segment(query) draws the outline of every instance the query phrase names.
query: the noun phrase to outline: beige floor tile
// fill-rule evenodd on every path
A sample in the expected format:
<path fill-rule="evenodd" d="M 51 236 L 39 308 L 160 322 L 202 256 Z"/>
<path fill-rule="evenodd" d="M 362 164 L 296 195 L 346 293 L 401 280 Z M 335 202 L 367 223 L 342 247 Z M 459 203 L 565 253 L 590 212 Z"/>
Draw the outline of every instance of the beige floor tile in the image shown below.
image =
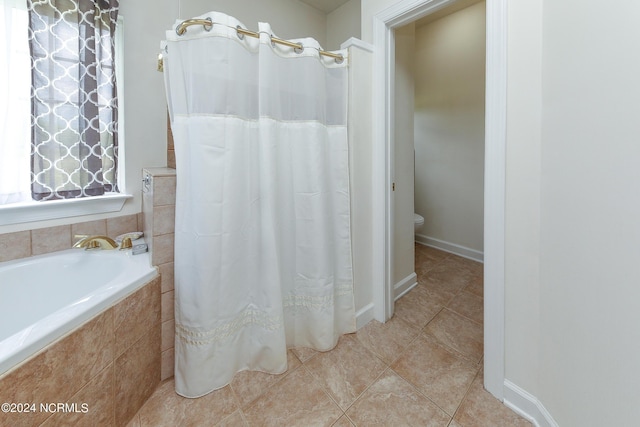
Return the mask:
<path fill-rule="evenodd" d="M 435 338 L 442 344 L 453 349 L 476 363 L 483 357 L 483 326 L 451 311 L 445 308 L 424 328 L 423 333 Z"/>
<path fill-rule="evenodd" d="M 344 415 L 334 423 L 332 427 L 355 427 L 355 424 L 352 423 L 346 415 Z"/>
<path fill-rule="evenodd" d="M 314 356 L 320 352 L 310 348 L 299 347 L 297 348 L 292 348 L 291 350 L 301 362 L 305 362 L 310 359 Z"/>
<path fill-rule="evenodd" d="M 456 409 L 470 386 L 479 368 L 475 364 L 440 345 L 430 337 L 422 335 L 416 339 L 395 363 L 391 367 L 395 372 L 409 382 L 450 415 L 454 414 Z"/>
<path fill-rule="evenodd" d="M 385 363 L 368 350 L 354 335 L 346 335 L 341 337 L 339 343 L 332 351 L 318 354 L 304 365 L 308 370 L 329 393 L 344 411 L 383 371 L 386 367 Z"/>
<path fill-rule="evenodd" d="M 196 427 L 215 424 L 223 421 L 236 411 L 238 407 L 230 387 L 228 386 L 196 399 L 190 399 L 182 397 L 176 394 L 174 389 L 175 385 L 172 379 L 161 384 L 141 409 L 139 413 L 141 427 L 156 427 L 191 426 Z"/>
<path fill-rule="evenodd" d="M 402 352 L 417 336 L 420 332 L 420 330 L 397 316 L 395 316 L 384 324 L 374 320 L 370 322 L 358 331 L 356 335 L 357 339 L 368 349 L 374 353 L 379 357 L 387 364 L 389 364 L 399 357 Z"/>
<path fill-rule="evenodd" d="M 478 296 L 483 297 L 484 297 L 484 291 L 483 278 L 482 276 L 478 276 L 473 278 L 464 290 Z"/>
<path fill-rule="evenodd" d="M 455 416 L 455 421 L 462 427 L 520 427 L 531 426 L 532 424 L 508 408 L 492 396 L 489 392 L 485 391 L 482 385 L 482 377 L 479 375 L 474 381 L 468 393 Z"/>
<path fill-rule="evenodd" d="M 243 411 L 247 422 L 252 426 L 272 426 L 276 427 L 287 426 L 299 426 L 303 427 L 322 426 L 330 426 L 344 414 L 325 392 L 319 384 L 307 370 L 302 367 L 293 372 L 275 385 L 266 393 L 259 398 L 251 405 Z"/>
<path fill-rule="evenodd" d="M 449 254 L 447 258 L 447 262 L 469 271 L 474 276 L 480 275 L 481 276 L 483 272 L 483 263 L 466 258 L 452 254 Z"/>
<path fill-rule="evenodd" d="M 299 367 L 302 364 L 290 349 L 287 353 L 287 358 L 288 368 L 287 372 L 279 375 L 275 375 L 262 372 L 252 371 L 245 371 L 237 373 L 234 377 L 231 386 L 237 397 L 241 407 L 245 407 L 265 392 L 272 386 Z"/>
<path fill-rule="evenodd" d="M 418 285 L 405 295 L 398 300 L 395 304 L 394 316 L 401 319 L 417 328 L 421 329 L 430 321 L 431 321 L 442 308 L 444 303 L 448 302 L 451 298 L 444 296 L 440 296 L 432 292 L 425 287 Z"/>
<path fill-rule="evenodd" d="M 452 300 L 448 303 L 447 308 L 454 312 L 463 316 L 479 324 L 483 325 L 484 315 L 484 302 L 483 298 L 469 292 L 463 290 Z"/>
<path fill-rule="evenodd" d="M 218 427 L 236 427 L 249 426 L 243 418 L 241 411 L 237 411 L 216 425 Z"/>
<path fill-rule="evenodd" d="M 475 276 L 472 272 L 447 258 L 425 274 L 418 274 L 418 280 L 419 284 L 425 286 L 432 291 L 436 291 L 448 297 L 449 301 L 471 282 Z"/>
<path fill-rule="evenodd" d="M 418 269 L 418 266 L 421 270 L 426 271 L 432 268 L 447 257 L 448 253 L 420 244 L 415 244 L 415 264 Z"/>
<path fill-rule="evenodd" d="M 435 427 L 439 426 L 446 427 L 451 419 L 445 412 L 421 394 L 412 386 L 391 370 L 387 370 L 354 404 L 346 413 L 356 425 L 369 426 L 377 425 L 384 426 L 416 426 Z"/>

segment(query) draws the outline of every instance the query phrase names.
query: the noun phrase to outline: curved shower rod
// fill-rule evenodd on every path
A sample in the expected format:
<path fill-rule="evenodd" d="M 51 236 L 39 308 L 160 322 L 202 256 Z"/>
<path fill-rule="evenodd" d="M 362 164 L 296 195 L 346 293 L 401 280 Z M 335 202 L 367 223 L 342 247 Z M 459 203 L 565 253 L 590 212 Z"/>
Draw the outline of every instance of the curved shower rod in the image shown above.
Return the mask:
<path fill-rule="evenodd" d="M 206 31 L 210 31 L 214 24 L 227 26 L 219 23 L 215 23 L 209 18 L 204 19 L 188 19 L 179 24 L 176 28 L 176 33 L 181 36 L 186 32 L 188 27 L 194 25 L 202 25 Z M 305 47 L 301 44 L 278 38 L 270 35 L 271 41 L 283 45 L 294 48 L 296 52 L 301 52 Z M 242 39 L 245 35 L 256 38 L 260 38 L 260 33 L 248 30 L 238 26 L 235 28 L 229 27 L 236 30 L 240 39 Z M 336 63 L 341 63 L 345 59 L 342 55 L 318 49 L 319 54 L 325 56 L 330 57 L 335 59 Z"/>

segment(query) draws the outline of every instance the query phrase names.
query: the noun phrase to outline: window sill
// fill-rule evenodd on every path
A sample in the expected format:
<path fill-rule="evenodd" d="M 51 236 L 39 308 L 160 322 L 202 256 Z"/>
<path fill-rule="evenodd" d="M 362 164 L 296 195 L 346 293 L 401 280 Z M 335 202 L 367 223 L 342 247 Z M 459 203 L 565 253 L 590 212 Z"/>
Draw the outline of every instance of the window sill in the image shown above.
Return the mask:
<path fill-rule="evenodd" d="M 127 199 L 133 198 L 132 195 L 116 193 L 107 193 L 106 195 L 87 198 L 83 198 L 62 200 L 55 200 L 42 202 L 30 201 L 0 206 L 0 225 L 6 225 L 63 218 L 86 215 L 114 212 L 120 211 Z"/>

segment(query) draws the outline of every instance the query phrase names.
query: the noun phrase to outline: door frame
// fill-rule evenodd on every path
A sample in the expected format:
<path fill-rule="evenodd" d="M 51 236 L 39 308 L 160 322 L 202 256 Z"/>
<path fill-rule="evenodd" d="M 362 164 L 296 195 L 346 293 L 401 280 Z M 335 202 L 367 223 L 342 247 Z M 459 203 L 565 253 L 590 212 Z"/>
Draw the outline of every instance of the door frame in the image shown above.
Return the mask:
<path fill-rule="evenodd" d="M 507 0 L 486 0 L 486 76 L 485 111 L 484 209 L 484 387 L 499 400 L 504 400 L 505 362 L 504 358 L 505 268 L 505 226 L 507 71 Z M 374 304 L 376 321 L 386 322 L 393 314 L 394 297 L 393 268 L 393 201 L 392 190 L 393 174 L 394 94 L 395 45 L 394 30 L 452 4 L 457 0 L 402 0 L 373 16 L 374 63 L 373 80 L 373 249 Z"/>

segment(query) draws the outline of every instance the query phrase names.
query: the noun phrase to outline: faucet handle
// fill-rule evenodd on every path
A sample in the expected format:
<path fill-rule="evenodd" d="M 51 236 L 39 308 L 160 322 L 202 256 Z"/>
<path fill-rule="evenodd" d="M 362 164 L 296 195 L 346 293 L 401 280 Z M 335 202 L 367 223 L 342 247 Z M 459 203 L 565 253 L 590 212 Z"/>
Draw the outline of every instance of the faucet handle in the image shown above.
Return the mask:
<path fill-rule="evenodd" d="M 133 246 L 131 237 L 129 237 L 127 236 L 122 239 L 120 246 L 120 250 L 122 250 L 131 249 Z"/>
<path fill-rule="evenodd" d="M 85 250 L 98 249 L 102 248 L 101 247 L 100 243 L 96 240 L 92 240 L 86 243 Z"/>

